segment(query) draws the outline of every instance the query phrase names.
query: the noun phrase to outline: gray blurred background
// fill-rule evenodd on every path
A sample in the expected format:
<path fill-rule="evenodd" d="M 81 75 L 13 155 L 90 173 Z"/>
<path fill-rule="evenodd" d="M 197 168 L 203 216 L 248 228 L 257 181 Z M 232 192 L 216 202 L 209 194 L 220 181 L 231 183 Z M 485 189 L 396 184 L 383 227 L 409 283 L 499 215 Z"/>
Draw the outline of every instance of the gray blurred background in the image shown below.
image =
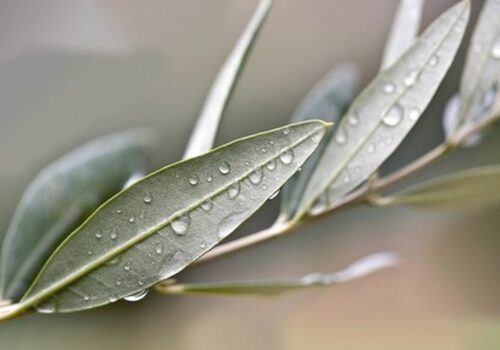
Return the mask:
<path fill-rule="evenodd" d="M 378 209 L 359 207 L 307 227 L 293 235 L 180 275 L 181 281 L 208 281 L 299 276 L 308 272 L 337 270 L 363 255 L 383 250 L 397 251 L 403 260 L 400 266 L 339 287 L 295 293 L 280 298 L 164 297 L 151 294 L 143 302 L 134 304 L 124 302 L 92 311 L 66 315 L 31 315 L 0 325 L 0 349 L 381 349 L 500 349 L 499 206 L 482 210 L 442 213 L 421 212 L 402 208 Z M 154 161 L 157 168 L 179 159 L 210 84 L 256 6 L 256 0 L 170 1 L 95 0 L 77 1 L 60 0 L 28 1 L 4 0 L 0 2 L 0 160 L 0 237 L 5 231 L 23 189 L 42 167 L 80 144 L 109 132 L 135 126 L 148 126 L 160 131 L 162 138 Z M 365 85 L 376 73 L 397 0 L 277 0 L 223 120 L 218 137 L 218 145 L 241 136 L 286 124 L 295 106 L 317 80 L 338 63 L 352 60 L 361 68 Z M 384 172 L 398 167 L 439 143 L 442 137 L 440 122 L 444 102 L 457 90 L 464 48 L 432 105 L 398 152 L 384 166 Z M 500 161 L 498 130 L 493 130 L 479 148 L 461 151 L 409 180 L 406 184 L 456 169 Z M 278 201 L 273 200 L 231 237 L 240 236 L 265 227 L 275 219 Z M 424 26 L 457 1 L 450 0 L 427 0 L 424 16 Z M 474 21 L 482 1 L 472 0 Z"/>

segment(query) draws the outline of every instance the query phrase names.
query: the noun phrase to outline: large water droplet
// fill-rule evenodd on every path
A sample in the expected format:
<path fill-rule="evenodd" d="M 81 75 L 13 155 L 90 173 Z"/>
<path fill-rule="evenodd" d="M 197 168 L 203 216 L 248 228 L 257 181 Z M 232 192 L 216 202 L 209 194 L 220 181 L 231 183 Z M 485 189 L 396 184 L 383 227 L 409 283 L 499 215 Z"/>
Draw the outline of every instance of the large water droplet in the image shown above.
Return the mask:
<path fill-rule="evenodd" d="M 276 169 L 276 160 L 274 159 L 272 159 L 266 163 L 266 168 L 271 171 L 274 171 L 272 170 Z"/>
<path fill-rule="evenodd" d="M 230 166 L 228 162 L 224 161 L 225 162 L 220 163 L 218 167 L 219 172 L 224 175 L 228 174 L 230 171 Z"/>
<path fill-rule="evenodd" d="M 97 231 L 95 234 L 95 236 L 97 239 L 101 239 L 102 237 L 103 236 L 101 231 Z"/>
<path fill-rule="evenodd" d="M 257 185 L 262 181 L 263 177 L 263 172 L 262 168 L 257 168 L 256 170 L 252 172 L 249 176 L 249 178 L 252 184 Z"/>
<path fill-rule="evenodd" d="M 335 141 L 339 144 L 345 144 L 347 140 L 347 134 L 345 130 L 346 129 L 340 128 L 336 130 L 335 137 Z"/>
<path fill-rule="evenodd" d="M 234 183 L 236 184 L 231 185 L 228 190 L 228 195 L 230 199 L 234 199 L 239 195 L 240 191 L 240 184 L 238 183 Z"/>
<path fill-rule="evenodd" d="M 171 226 L 175 234 L 180 235 L 184 235 L 187 231 L 189 226 L 190 220 L 190 219 L 188 215 L 184 215 L 172 221 Z"/>
<path fill-rule="evenodd" d="M 383 88 L 384 92 L 388 94 L 390 94 L 394 93 L 396 88 L 394 84 L 389 82 L 390 83 L 385 84 Z"/>
<path fill-rule="evenodd" d="M 498 37 L 495 42 L 492 48 L 491 54 L 493 58 L 498 59 L 500 59 L 500 37 Z"/>
<path fill-rule="evenodd" d="M 198 184 L 199 180 L 199 177 L 196 175 L 191 175 L 189 179 L 189 183 L 194 186 Z"/>
<path fill-rule="evenodd" d="M 201 208 L 205 211 L 207 212 L 211 210 L 213 206 L 213 202 L 210 200 L 208 200 L 206 201 L 201 204 Z"/>
<path fill-rule="evenodd" d="M 287 149 L 283 151 L 282 152 L 279 157 L 281 162 L 285 165 L 289 165 L 293 161 L 294 157 L 294 153 L 292 149 Z"/>
<path fill-rule="evenodd" d="M 148 293 L 148 291 L 149 290 L 145 289 L 138 292 L 128 296 L 123 299 L 129 302 L 136 302 L 141 300 L 145 298 Z"/>
<path fill-rule="evenodd" d="M 383 119 L 383 122 L 385 125 L 393 127 L 398 125 L 401 121 L 403 117 L 403 108 L 398 104 L 396 104 L 389 108 L 389 109 Z"/>
<path fill-rule="evenodd" d="M 152 197 L 150 193 L 146 193 L 143 198 L 144 203 L 149 204 L 152 202 Z"/>
<path fill-rule="evenodd" d="M 35 306 L 38 312 L 48 314 L 53 313 L 57 310 L 56 309 L 55 303 L 53 299 L 51 299 L 49 300 Z"/>
<path fill-rule="evenodd" d="M 408 72 L 404 80 L 405 85 L 407 86 L 411 86 L 415 84 L 418 79 L 419 72 L 415 69 L 413 69 Z"/>

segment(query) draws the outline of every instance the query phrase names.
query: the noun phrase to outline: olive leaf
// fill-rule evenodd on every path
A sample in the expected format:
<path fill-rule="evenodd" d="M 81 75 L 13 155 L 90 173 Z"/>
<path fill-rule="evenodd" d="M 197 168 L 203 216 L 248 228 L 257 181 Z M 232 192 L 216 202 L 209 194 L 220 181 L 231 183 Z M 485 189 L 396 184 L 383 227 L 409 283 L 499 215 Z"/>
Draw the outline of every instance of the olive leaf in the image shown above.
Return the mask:
<path fill-rule="evenodd" d="M 457 127 L 459 125 L 460 107 L 461 102 L 458 94 L 451 97 L 447 103 L 445 107 L 442 120 L 444 133 L 446 137 L 452 136 L 454 134 Z M 482 133 L 479 133 L 468 136 L 466 140 L 461 143 L 461 146 L 468 148 L 477 146 L 481 142 L 483 137 Z"/>
<path fill-rule="evenodd" d="M 453 174 L 437 178 L 423 183 L 401 192 L 388 197 L 375 198 L 374 204 L 382 206 L 399 204 L 428 209 L 451 209 L 484 206 L 492 204 L 496 202 L 500 202 L 500 194 L 497 190 L 500 186 L 500 166 L 495 165 L 491 166 L 486 166 L 470 169 Z"/>
<path fill-rule="evenodd" d="M 458 117 L 453 124 L 453 128 L 445 129 L 446 135 L 449 138 L 463 127 L 471 123 L 475 123 L 482 119 L 493 106 L 497 92 L 497 87 L 500 75 L 500 3 L 496 0 L 487 0 L 484 5 L 474 32 L 468 53 L 465 67 L 460 86 L 460 106 Z"/>
<path fill-rule="evenodd" d="M 398 62 L 380 74 L 355 101 L 341 122 L 322 155 L 317 167 L 308 184 L 301 202 L 301 211 L 295 216 L 300 217 L 309 209 L 313 214 L 323 211 L 358 186 L 377 170 L 380 166 L 394 151 L 415 124 L 433 96 L 444 77 L 455 55 L 464 33 L 470 12 L 470 1 L 461 1 L 438 18 L 409 49 Z"/>
<path fill-rule="evenodd" d="M 155 287 L 155 290 L 163 294 L 170 295 L 196 294 L 244 296 L 252 295 L 271 296 L 293 291 L 312 288 L 332 286 L 365 276 L 381 269 L 393 266 L 397 264 L 397 257 L 392 253 L 383 252 L 365 257 L 355 262 L 343 270 L 338 272 L 329 274 L 313 273 L 306 275 L 298 279 L 263 281 L 229 282 L 207 283 L 179 284 L 160 284 Z"/>
<path fill-rule="evenodd" d="M 48 260 L 26 294 L 15 308 L 17 313 L 34 306 L 41 312 L 67 312 L 97 307 L 143 291 L 154 284 L 177 273 L 193 262 L 226 237 L 261 206 L 302 164 L 318 145 L 329 125 L 319 121 L 311 121 L 292 125 L 241 139 L 220 147 L 204 155 L 170 165 L 145 177 L 110 199 L 100 207 L 60 245 Z"/>
<path fill-rule="evenodd" d="M 417 36 L 419 30 L 424 2 L 424 0 L 401 0 L 395 17 L 391 29 L 385 48 L 381 66 L 381 70 L 384 70 L 396 63 L 412 44 Z"/>
<path fill-rule="evenodd" d="M 240 74 L 246 62 L 247 58 L 272 5 L 272 0 L 260 0 L 253 16 L 242 34 L 233 50 L 229 55 L 214 81 L 206 99 L 200 115 L 188 142 L 183 159 L 194 157 L 209 151 L 213 146 L 220 120 L 238 80 Z"/>
<path fill-rule="evenodd" d="M 41 267 L 44 261 L 61 241 L 66 236 L 81 223 L 86 216 L 106 199 L 117 193 L 132 174 L 145 168 L 148 162 L 155 135 L 150 130 L 136 129 L 109 135 L 93 141 L 69 153 L 41 171 L 28 187 L 23 195 L 8 229 L 2 247 L 0 259 L 0 274 L 1 298 L 15 300 L 21 297 Z"/>
<path fill-rule="evenodd" d="M 344 63 L 334 68 L 322 79 L 317 83 L 301 102 L 292 116 L 291 121 L 296 122 L 318 118 L 331 122 L 336 123 L 346 110 L 358 91 L 360 76 L 357 67 L 349 63 Z M 286 183 L 281 192 L 281 210 L 284 215 L 290 219 L 296 211 L 305 187 L 315 168 L 320 156 L 333 132 L 335 125 L 327 133 L 321 143 L 313 154 L 304 164 L 301 171 L 297 173 Z"/>

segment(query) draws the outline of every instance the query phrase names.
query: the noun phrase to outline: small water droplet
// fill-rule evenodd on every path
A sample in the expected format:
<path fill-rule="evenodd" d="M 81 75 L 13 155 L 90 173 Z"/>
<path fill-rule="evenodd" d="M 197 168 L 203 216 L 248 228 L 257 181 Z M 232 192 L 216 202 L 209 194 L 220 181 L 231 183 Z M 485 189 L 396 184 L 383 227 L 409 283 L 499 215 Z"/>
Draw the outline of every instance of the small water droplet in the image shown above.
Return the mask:
<path fill-rule="evenodd" d="M 161 255 L 163 252 L 163 244 L 161 243 L 157 243 L 155 247 L 155 252 L 157 255 Z"/>
<path fill-rule="evenodd" d="M 148 292 L 147 288 L 136 293 L 129 295 L 123 299 L 129 302 L 136 302 L 141 300 L 145 298 L 148 293 Z"/>
<path fill-rule="evenodd" d="M 261 151 L 262 153 L 266 153 L 267 151 L 267 149 L 266 148 L 262 148 Z"/>
<path fill-rule="evenodd" d="M 87 255 L 91 256 L 93 253 L 90 249 L 88 252 L 87 250 Z"/>
<path fill-rule="evenodd" d="M 228 195 L 230 199 L 234 199 L 239 195 L 240 189 L 240 184 L 238 183 L 234 183 L 228 190 Z"/>
<path fill-rule="evenodd" d="M 89 301 L 90 300 L 90 296 L 86 295 L 84 295 L 83 300 L 85 301 Z"/>
<path fill-rule="evenodd" d="M 180 236 L 184 235 L 187 231 L 189 226 L 190 220 L 189 216 L 186 214 L 172 221 L 171 226 L 175 234 L 179 235 Z"/>
<path fill-rule="evenodd" d="M 367 149 L 368 153 L 373 153 L 375 150 L 375 146 L 372 142 L 371 144 L 369 144 Z"/>
<path fill-rule="evenodd" d="M 135 217 L 133 216 L 131 216 L 128 221 L 130 222 L 128 223 L 134 223 L 135 221 Z"/>
<path fill-rule="evenodd" d="M 389 108 L 389 109 L 386 113 L 383 119 L 383 123 L 388 126 L 392 127 L 396 126 L 401 122 L 403 115 L 403 108 L 398 104 L 396 104 Z"/>
<path fill-rule="evenodd" d="M 124 212 L 122 210 L 118 209 L 117 208 L 116 212 L 119 216 L 120 215 Z"/>
<path fill-rule="evenodd" d="M 439 62 L 439 58 L 435 55 L 433 56 L 432 56 L 429 62 L 430 66 L 436 66 Z"/>
<path fill-rule="evenodd" d="M 206 179 L 208 183 L 211 183 L 213 180 L 213 176 L 212 175 L 208 175 Z"/>
<path fill-rule="evenodd" d="M 417 108 L 411 108 L 408 115 L 409 115 L 409 119 L 412 121 L 417 121 L 421 113 L 419 109 Z"/>
<path fill-rule="evenodd" d="M 250 182 L 254 185 L 259 185 L 263 178 L 263 172 L 262 168 L 257 168 L 256 170 L 252 172 L 249 176 Z"/>
<path fill-rule="evenodd" d="M 117 286 L 121 286 L 122 283 L 121 280 L 117 279 L 115 282 L 115 283 Z"/>
<path fill-rule="evenodd" d="M 266 167 L 268 170 L 273 171 L 275 168 L 276 170 L 276 161 L 277 160 L 273 159 L 271 160 L 266 163 Z"/>
<path fill-rule="evenodd" d="M 411 86 L 415 84 L 418 79 L 419 72 L 415 69 L 413 69 L 408 72 L 404 80 L 406 86 Z"/>
<path fill-rule="evenodd" d="M 129 271 L 131 270 L 131 266 L 130 263 L 127 262 L 124 266 L 125 267 L 123 267 L 125 271 Z"/>
<path fill-rule="evenodd" d="M 279 188 L 278 190 L 273 193 L 269 198 L 269 200 L 272 200 L 278 196 L 280 192 Z"/>
<path fill-rule="evenodd" d="M 335 141 L 339 144 L 345 144 L 347 140 L 347 134 L 345 130 L 346 129 L 340 128 L 336 131 L 335 136 Z"/>
<path fill-rule="evenodd" d="M 117 301 L 119 299 L 115 296 L 113 295 L 109 297 L 108 300 L 110 303 L 113 303 Z"/>
<path fill-rule="evenodd" d="M 285 128 L 283 131 L 284 136 L 285 135 L 288 135 L 290 131 L 290 129 L 289 128 Z"/>
<path fill-rule="evenodd" d="M 394 93 L 396 88 L 394 84 L 392 83 L 388 83 L 384 85 L 383 89 L 385 93 L 390 94 Z"/>
<path fill-rule="evenodd" d="M 230 167 L 229 163 L 225 162 L 220 163 L 218 167 L 219 172 L 224 175 L 228 174 L 230 171 Z"/>
<path fill-rule="evenodd" d="M 348 123 L 353 126 L 357 126 L 359 123 L 359 117 L 355 114 L 353 114 L 348 117 Z"/>
<path fill-rule="evenodd" d="M 203 249 L 207 248 L 206 247 L 206 244 L 203 240 L 200 244 L 200 248 Z"/>
<path fill-rule="evenodd" d="M 149 204 L 152 202 L 152 197 L 150 193 L 146 193 L 143 198 L 144 203 Z"/>
<path fill-rule="evenodd" d="M 349 183 L 351 180 L 350 176 L 348 175 L 347 174 L 344 178 L 344 183 Z"/>
<path fill-rule="evenodd" d="M 138 284 L 139 286 L 143 286 L 144 285 L 144 281 L 140 280 L 139 279 Z"/>
<path fill-rule="evenodd" d="M 110 238 L 111 240 L 115 240 L 117 238 L 118 234 L 117 230 L 115 229 L 117 228 L 113 228 L 110 234 Z"/>
<path fill-rule="evenodd" d="M 192 175 L 189 179 L 189 183 L 194 186 L 198 184 L 199 180 L 199 177 L 196 175 Z"/>
<path fill-rule="evenodd" d="M 103 236 L 101 231 L 97 231 L 95 234 L 95 236 L 97 239 L 101 239 L 102 237 Z"/>
<path fill-rule="evenodd" d="M 206 201 L 201 204 L 201 208 L 205 211 L 207 212 L 211 210 L 213 206 L 213 202 L 210 200 L 208 200 Z"/>
<path fill-rule="evenodd" d="M 500 59 L 500 37 L 498 37 L 495 42 L 492 48 L 491 54 L 493 58 L 498 59 Z"/>
<path fill-rule="evenodd" d="M 285 165 L 290 165 L 288 164 L 292 163 L 294 156 L 293 150 L 291 149 L 287 149 L 283 151 L 282 152 L 279 157 L 281 162 Z"/>

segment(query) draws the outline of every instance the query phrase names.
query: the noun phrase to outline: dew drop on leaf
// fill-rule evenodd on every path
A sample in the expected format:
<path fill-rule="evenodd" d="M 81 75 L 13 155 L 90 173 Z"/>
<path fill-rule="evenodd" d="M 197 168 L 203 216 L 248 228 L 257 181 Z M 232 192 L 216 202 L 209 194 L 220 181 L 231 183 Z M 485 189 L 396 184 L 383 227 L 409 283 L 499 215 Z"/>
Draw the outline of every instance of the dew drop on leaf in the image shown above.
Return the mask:
<path fill-rule="evenodd" d="M 152 202 L 152 197 L 150 193 L 146 193 L 144 197 L 143 198 L 144 203 L 149 204 Z"/>
<path fill-rule="evenodd" d="M 348 117 L 348 123 L 353 126 L 355 126 L 359 124 L 359 117 L 357 115 L 353 114 Z"/>
<path fill-rule="evenodd" d="M 172 221 L 171 226 L 175 234 L 180 235 L 184 235 L 187 231 L 189 226 L 190 220 L 189 216 L 188 215 L 184 215 Z"/>
<path fill-rule="evenodd" d="M 385 93 L 390 94 L 394 93 L 395 91 L 395 85 L 392 83 L 388 83 L 384 85 L 383 89 Z"/>
<path fill-rule="evenodd" d="M 137 293 L 135 293 L 124 298 L 124 300 L 128 301 L 129 302 L 135 302 L 139 301 L 143 299 L 147 296 L 149 290 L 145 289 L 143 290 L 142 290 Z"/>
<path fill-rule="evenodd" d="M 419 70 L 410 70 L 407 74 L 404 80 L 404 82 L 406 86 L 410 86 L 414 85 L 417 81 L 419 72 L 417 71 Z"/>
<path fill-rule="evenodd" d="M 435 55 L 433 56 L 432 56 L 429 62 L 430 66 L 436 66 L 439 62 L 439 58 Z"/>
<path fill-rule="evenodd" d="M 210 200 L 208 200 L 206 201 L 201 204 L 201 208 L 205 211 L 207 212 L 211 210 L 213 206 L 213 202 Z"/>
<path fill-rule="evenodd" d="M 500 59 L 500 37 L 498 37 L 495 42 L 492 48 L 491 53 L 492 57 L 496 59 Z"/>
<path fill-rule="evenodd" d="M 240 191 L 240 184 L 238 183 L 234 184 L 228 189 L 228 195 L 230 199 L 234 199 L 239 195 Z"/>
<path fill-rule="evenodd" d="M 347 140 L 347 134 L 345 130 L 341 128 L 339 128 L 335 134 L 335 141 L 339 144 L 345 144 Z"/>
<path fill-rule="evenodd" d="M 199 177 L 196 175 L 192 175 L 189 179 L 189 183 L 194 186 L 198 184 L 199 180 Z"/>
<path fill-rule="evenodd" d="M 287 149 L 280 154 L 280 160 L 283 164 L 288 165 L 293 162 L 294 156 L 293 150 L 289 149 Z"/>
<path fill-rule="evenodd" d="M 270 160 L 270 161 L 266 163 L 266 168 L 271 171 L 273 171 L 276 167 L 276 161 L 277 160 L 274 159 Z"/>
<path fill-rule="evenodd" d="M 388 110 L 384 118 L 383 117 L 383 122 L 385 125 L 393 127 L 398 125 L 401 121 L 403 116 L 403 109 L 399 104 L 395 104 Z"/>
<path fill-rule="evenodd" d="M 230 171 L 230 167 L 229 163 L 225 162 L 220 163 L 218 167 L 219 172 L 224 175 L 228 174 Z"/>
<path fill-rule="evenodd" d="M 249 178 L 252 184 L 256 185 L 260 184 L 263 178 L 263 172 L 262 168 L 257 168 L 256 170 L 252 172 L 249 176 Z"/>

